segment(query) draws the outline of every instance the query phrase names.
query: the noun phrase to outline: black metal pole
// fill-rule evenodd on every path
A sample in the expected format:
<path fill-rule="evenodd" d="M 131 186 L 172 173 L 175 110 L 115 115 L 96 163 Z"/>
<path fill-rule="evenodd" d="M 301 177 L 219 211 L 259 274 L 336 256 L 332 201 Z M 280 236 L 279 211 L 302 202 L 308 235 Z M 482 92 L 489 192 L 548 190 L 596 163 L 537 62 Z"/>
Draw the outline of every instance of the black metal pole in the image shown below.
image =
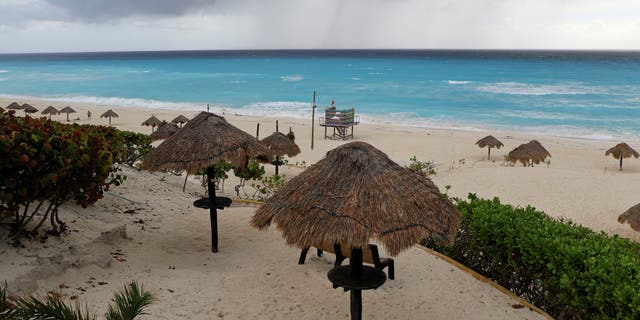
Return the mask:
<path fill-rule="evenodd" d="M 256 134 L 256 139 L 259 140 L 259 133 L 260 127 L 260 123 L 257 123 Z"/>
<path fill-rule="evenodd" d="M 623 158 L 621 154 L 620 159 L 620 171 L 622 171 L 622 166 Z"/>
<path fill-rule="evenodd" d="M 278 120 L 276 120 L 276 132 L 279 132 Z"/>
<path fill-rule="evenodd" d="M 279 156 L 276 156 L 275 163 L 275 174 L 278 175 L 279 160 Z"/>
<path fill-rule="evenodd" d="M 350 294 L 351 318 L 353 320 L 362 320 L 362 299 L 361 290 L 352 289 Z M 363 272 L 363 263 L 362 248 L 352 248 L 350 261 L 352 277 L 355 278 L 361 277 Z"/>
<path fill-rule="evenodd" d="M 210 165 L 207 169 L 208 190 L 209 202 L 210 218 L 211 228 L 212 250 L 213 254 L 218 252 L 218 239 L 217 216 L 217 211 L 215 190 L 214 175 L 214 167 Z"/>
<path fill-rule="evenodd" d="M 314 125 L 315 115 L 316 101 L 315 103 L 316 97 L 316 92 L 315 90 L 313 94 L 312 111 L 312 119 L 311 138 L 311 150 L 313 150 L 314 146 Z M 325 129 L 326 131 L 326 128 Z"/>

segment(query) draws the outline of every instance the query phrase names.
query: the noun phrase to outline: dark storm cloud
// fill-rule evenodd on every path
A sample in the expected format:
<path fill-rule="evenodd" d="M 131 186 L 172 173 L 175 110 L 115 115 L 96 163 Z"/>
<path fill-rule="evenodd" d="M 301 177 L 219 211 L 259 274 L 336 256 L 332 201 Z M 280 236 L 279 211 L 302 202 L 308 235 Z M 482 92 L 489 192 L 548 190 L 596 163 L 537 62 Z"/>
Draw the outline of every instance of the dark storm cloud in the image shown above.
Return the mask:
<path fill-rule="evenodd" d="M 69 19 L 85 21 L 102 21 L 139 15 L 140 16 L 179 16 L 190 13 L 209 9 L 215 4 L 215 0 L 113 0 L 109 1 L 99 0 L 44 0 L 51 5 L 66 10 Z"/>

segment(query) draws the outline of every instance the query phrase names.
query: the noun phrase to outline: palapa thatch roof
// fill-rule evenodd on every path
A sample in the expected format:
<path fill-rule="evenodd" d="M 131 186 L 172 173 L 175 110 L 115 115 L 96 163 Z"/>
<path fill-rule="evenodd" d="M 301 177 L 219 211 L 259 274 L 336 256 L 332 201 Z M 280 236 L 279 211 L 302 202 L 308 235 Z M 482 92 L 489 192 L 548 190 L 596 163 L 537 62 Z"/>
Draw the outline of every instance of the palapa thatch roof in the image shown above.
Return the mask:
<path fill-rule="evenodd" d="M 16 102 L 13 102 L 6 107 L 8 109 L 13 109 L 17 110 L 22 109 L 22 106 Z"/>
<path fill-rule="evenodd" d="M 159 126 L 157 130 L 150 135 L 153 140 L 159 140 L 166 139 L 177 132 L 180 128 L 177 125 L 165 122 L 162 122 Z"/>
<path fill-rule="evenodd" d="M 5 111 L 1 106 L 0 108 L 0 113 Z"/>
<path fill-rule="evenodd" d="M 68 106 L 67 106 L 63 108 L 58 112 L 62 113 L 66 113 L 67 114 L 72 113 L 76 113 L 76 111 L 72 108 Z"/>
<path fill-rule="evenodd" d="M 640 155 L 633 149 L 628 145 L 625 143 L 620 143 L 615 146 L 609 149 L 605 152 L 605 156 L 608 156 L 610 154 L 616 159 L 633 157 L 638 158 Z"/>
<path fill-rule="evenodd" d="M 154 116 L 151 116 L 150 118 L 144 121 L 141 125 L 146 126 L 151 126 L 153 127 L 161 125 L 163 122 Z"/>
<path fill-rule="evenodd" d="M 31 104 L 26 103 L 22 105 L 22 110 L 26 113 L 34 113 L 38 111 L 39 110 L 35 107 L 30 105 Z"/>
<path fill-rule="evenodd" d="M 189 173 L 194 173 L 198 170 L 215 164 L 221 161 L 228 161 L 235 167 L 244 168 L 249 158 L 256 158 L 264 162 L 271 160 L 272 153 L 252 136 L 230 124 L 222 117 L 212 113 L 202 112 L 197 116 L 189 121 L 183 128 L 166 140 L 145 157 L 142 164 L 143 169 L 155 171 L 164 169 L 178 171 L 185 170 Z"/>
<path fill-rule="evenodd" d="M 477 141 L 476 144 L 481 148 L 485 148 L 483 147 L 488 146 L 490 148 L 495 148 L 499 149 L 500 147 L 504 146 L 502 142 L 501 142 L 496 138 L 491 135 L 489 135 Z"/>
<path fill-rule="evenodd" d="M 522 144 L 510 152 L 509 152 L 507 156 L 507 160 L 512 163 L 520 162 L 524 165 L 526 165 L 530 162 L 538 164 L 544 161 L 547 157 L 551 157 L 551 154 L 536 140 L 532 140 L 526 144 Z"/>
<path fill-rule="evenodd" d="M 303 247 L 340 242 L 356 247 L 364 247 L 373 239 L 380 241 L 393 256 L 429 237 L 440 243 L 449 243 L 454 239 L 460 216 L 455 206 L 441 193 L 431 180 L 393 162 L 383 152 L 364 142 L 352 142 L 329 151 L 324 159 L 305 170 L 283 186 L 258 209 L 251 222 L 254 227 L 264 229 L 272 223 L 276 224 L 288 244 Z"/>
<path fill-rule="evenodd" d="M 266 146 L 272 151 L 274 155 L 280 156 L 287 155 L 288 157 L 292 157 L 300 153 L 300 148 L 290 139 L 284 134 L 279 132 L 274 132 L 273 134 L 261 140 L 260 143 Z"/>
<path fill-rule="evenodd" d="M 55 115 L 59 113 L 59 112 L 55 107 L 51 106 L 50 106 L 46 108 L 40 113 L 45 114 Z"/>
<path fill-rule="evenodd" d="M 626 222 L 628 222 L 632 229 L 636 231 L 640 231 L 640 204 L 636 204 L 630 208 L 618 217 L 618 222 L 622 224 Z"/>
<path fill-rule="evenodd" d="M 171 121 L 171 123 L 176 124 L 183 124 L 189 121 L 189 119 L 183 115 L 179 115 Z"/>
<path fill-rule="evenodd" d="M 109 117 L 108 118 L 116 117 L 115 118 L 119 117 L 117 113 L 116 113 L 110 109 L 101 115 L 101 117 L 105 118 Z"/>

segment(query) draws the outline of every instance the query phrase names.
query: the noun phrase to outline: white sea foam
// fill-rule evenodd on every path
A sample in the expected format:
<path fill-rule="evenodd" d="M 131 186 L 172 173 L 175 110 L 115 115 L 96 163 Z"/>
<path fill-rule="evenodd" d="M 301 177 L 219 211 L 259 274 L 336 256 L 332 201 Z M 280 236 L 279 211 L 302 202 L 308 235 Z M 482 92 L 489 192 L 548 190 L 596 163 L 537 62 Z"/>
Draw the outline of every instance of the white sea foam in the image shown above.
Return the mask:
<path fill-rule="evenodd" d="M 294 74 L 293 75 L 289 75 L 281 76 L 280 79 L 285 82 L 297 82 L 303 80 L 304 78 L 302 75 Z"/>
<path fill-rule="evenodd" d="M 350 79 L 354 80 L 358 81 L 356 80 L 361 80 L 361 78 L 357 77 L 353 77 Z"/>
<path fill-rule="evenodd" d="M 0 69 L 0 73 L 8 73 L 9 71 L 8 70 Z"/>
<path fill-rule="evenodd" d="M 516 82 L 499 82 L 497 83 L 484 84 L 476 86 L 476 90 L 484 92 L 515 95 L 533 95 L 537 96 L 546 95 L 581 95 L 603 93 L 599 88 L 576 84 L 559 84 L 553 85 L 531 84 Z"/>
<path fill-rule="evenodd" d="M 448 80 L 448 83 L 453 85 L 460 84 L 467 84 L 472 82 L 470 81 L 464 81 L 452 80 Z"/>
<path fill-rule="evenodd" d="M 76 103 L 83 103 L 104 106 L 139 107 L 159 109 L 186 110 L 203 110 L 207 103 L 193 103 L 179 102 L 161 101 L 149 99 L 130 98 L 110 97 L 82 96 L 64 96 L 42 97 L 37 97 L 10 95 L 0 94 L 2 98 L 23 100 L 40 99 L 50 101 Z"/>

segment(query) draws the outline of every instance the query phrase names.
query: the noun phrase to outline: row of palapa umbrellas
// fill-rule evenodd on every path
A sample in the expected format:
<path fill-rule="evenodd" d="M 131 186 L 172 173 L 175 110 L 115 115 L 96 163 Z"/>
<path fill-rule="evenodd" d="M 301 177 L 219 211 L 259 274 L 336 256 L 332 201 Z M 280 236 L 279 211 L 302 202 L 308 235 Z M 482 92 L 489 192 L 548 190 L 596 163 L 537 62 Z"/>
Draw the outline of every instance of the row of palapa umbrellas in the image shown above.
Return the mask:
<path fill-rule="evenodd" d="M 45 115 L 49 115 L 49 119 L 51 119 L 51 116 L 63 113 L 67 114 L 66 115 L 66 120 L 69 121 L 69 113 L 77 113 L 74 109 L 68 106 L 65 107 L 59 110 L 53 106 L 49 106 L 40 113 Z M 29 113 L 35 113 L 39 111 L 37 108 L 27 103 L 21 105 L 16 102 L 13 102 L 7 106 L 6 109 L 13 110 L 20 110 L 24 111 L 25 115 Z M 110 109 L 101 115 L 102 118 L 109 118 L 109 123 L 111 126 L 111 119 L 119 117 L 117 113 L 116 113 Z M 4 111 L 4 109 L 0 108 L 0 111 Z"/>
<path fill-rule="evenodd" d="M 454 238 L 460 216 L 454 205 L 442 194 L 431 180 L 393 162 L 383 152 L 364 142 L 350 142 L 327 152 L 326 157 L 291 179 L 266 201 L 256 212 L 251 221 L 252 226 L 262 230 L 275 223 L 288 244 L 303 248 L 325 243 L 339 243 L 352 247 L 352 258 L 372 241 L 383 243 L 389 254 L 394 256 L 424 239 L 430 237 L 440 243 L 450 243 Z M 202 168 L 207 168 L 209 185 L 213 179 L 213 165 L 222 161 L 230 162 L 234 167 L 243 168 L 251 158 L 265 162 L 273 158 L 272 149 L 258 142 L 256 138 L 228 123 L 223 117 L 203 111 L 157 147 L 143 160 L 142 168 L 153 171 L 167 170 L 182 171 L 193 174 Z M 360 319 L 362 312 L 360 290 L 355 288 L 351 293 L 352 319 Z M 210 211 L 212 233 L 212 251 L 217 253 L 217 207 L 212 204 Z M 361 259 L 350 259 L 352 277 L 358 277 L 363 267 Z M 215 188 L 209 187 L 209 203 L 215 203 Z M 216 232 L 216 239 L 213 239 L 214 228 Z"/>
<path fill-rule="evenodd" d="M 530 142 L 520 145 L 506 155 L 506 160 L 513 163 L 520 162 L 524 165 L 533 164 L 538 164 L 544 161 L 547 157 L 551 157 L 551 154 L 536 140 L 531 140 Z M 620 143 L 605 152 L 605 156 L 612 155 L 615 159 L 619 159 L 620 170 L 622 170 L 622 164 L 623 158 L 628 158 L 633 157 L 638 158 L 640 154 L 625 143 Z M 488 147 L 488 159 L 490 160 L 491 147 L 498 149 L 505 145 L 496 138 L 490 135 L 477 141 L 476 144 L 481 148 Z"/>

